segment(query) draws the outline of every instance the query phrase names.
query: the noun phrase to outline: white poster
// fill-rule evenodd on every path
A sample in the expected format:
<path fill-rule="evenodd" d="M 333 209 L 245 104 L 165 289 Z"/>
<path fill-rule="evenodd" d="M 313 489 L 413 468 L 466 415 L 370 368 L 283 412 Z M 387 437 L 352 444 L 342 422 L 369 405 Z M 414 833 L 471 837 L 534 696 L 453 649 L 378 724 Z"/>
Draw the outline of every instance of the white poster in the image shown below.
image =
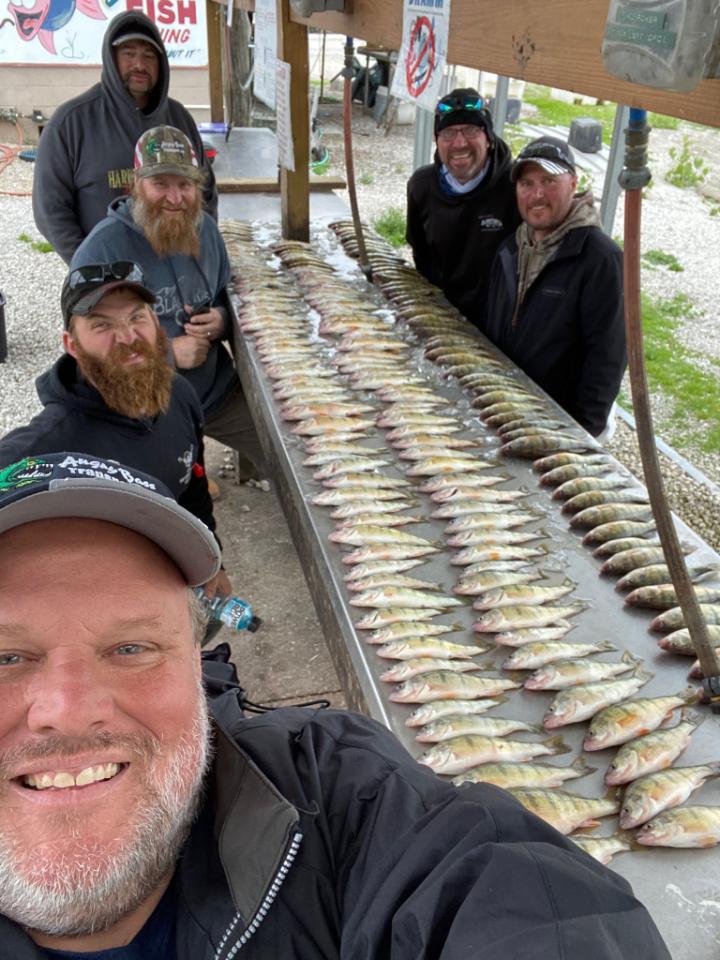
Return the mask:
<path fill-rule="evenodd" d="M 393 79 L 391 95 L 431 111 L 440 97 L 444 68 L 447 58 L 447 51 L 450 11 L 450 0 L 404 0 L 402 42 Z"/>
<path fill-rule="evenodd" d="M 207 66 L 206 0 L 0 0 L 0 64 L 33 65 L 100 65 L 103 38 L 109 22 L 118 14 L 131 10 L 145 13 L 153 20 L 160 31 L 171 66 Z"/>
<path fill-rule="evenodd" d="M 274 111 L 276 97 L 275 86 L 277 51 L 277 29 L 276 0 L 255 0 L 254 31 L 254 76 L 253 87 L 254 95 Z"/>
<path fill-rule="evenodd" d="M 277 59 L 276 84 L 276 110 L 277 120 L 276 129 L 278 152 L 278 164 L 290 171 L 295 171 L 294 152 L 290 106 L 290 95 L 291 67 L 289 63 Z"/>

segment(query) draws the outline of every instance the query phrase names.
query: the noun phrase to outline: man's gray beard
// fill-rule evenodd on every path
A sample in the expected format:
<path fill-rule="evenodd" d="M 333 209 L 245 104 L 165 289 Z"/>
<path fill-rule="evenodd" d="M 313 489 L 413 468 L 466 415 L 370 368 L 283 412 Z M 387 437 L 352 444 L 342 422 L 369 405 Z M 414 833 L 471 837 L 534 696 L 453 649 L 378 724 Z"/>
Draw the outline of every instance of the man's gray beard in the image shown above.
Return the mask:
<path fill-rule="evenodd" d="M 0 913 L 23 927 L 53 936 L 82 936 L 109 928 L 144 902 L 174 867 L 198 810 L 211 753 L 209 720 L 205 696 L 199 679 L 198 708 L 190 736 L 179 741 L 161 783 L 156 781 L 152 772 L 142 786 L 142 794 L 137 807 L 128 812 L 128 820 L 135 819 L 135 826 L 122 851 L 108 853 L 101 844 L 74 845 L 72 855 L 58 858 L 52 851 L 40 859 L 14 843 L 12 825 L 0 826 Z M 194 766 L 195 772 L 191 784 L 186 783 L 188 772 Z"/>

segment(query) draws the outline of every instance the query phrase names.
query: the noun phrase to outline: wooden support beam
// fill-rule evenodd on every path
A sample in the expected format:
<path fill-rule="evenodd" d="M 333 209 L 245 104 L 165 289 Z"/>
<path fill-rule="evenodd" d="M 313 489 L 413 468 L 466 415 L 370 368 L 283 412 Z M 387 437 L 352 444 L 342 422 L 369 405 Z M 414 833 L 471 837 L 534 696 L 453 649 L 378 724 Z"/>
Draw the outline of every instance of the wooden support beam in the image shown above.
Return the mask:
<path fill-rule="evenodd" d="M 219 193 L 277 193 L 280 189 L 280 184 L 277 178 L 267 178 L 263 177 L 253 178 L 248 177 L 238 178 L 229 177 L 216 180 L 217 189 Z M 327 192 L 338 189 L 346 189 L 347 183 L 343 178 L 339 177 L 310 175 L 309 180 L 309 190 Z"/>
<path fill-rule="evenodd" d="M 278 58 L 290 64 L 291 76 L 290 107 L 295 166 L 295 172 L 280 167 L 282 236 L 287 239 L 309 241 L 309 167 L 310 144 L 309 117 L 309 69 L 307 27 L 302 24 L 290 22 L 289 0 L 278 0 Z"/>
<path fill-rule="evenodd" d="M 208 51 L 209 94 L 211 118 L 211 122 L 224 122 L 223 78 L 222 63 L 223 33 L 225 13 L 225 8 L 213 0 L 206 0 Z"/>

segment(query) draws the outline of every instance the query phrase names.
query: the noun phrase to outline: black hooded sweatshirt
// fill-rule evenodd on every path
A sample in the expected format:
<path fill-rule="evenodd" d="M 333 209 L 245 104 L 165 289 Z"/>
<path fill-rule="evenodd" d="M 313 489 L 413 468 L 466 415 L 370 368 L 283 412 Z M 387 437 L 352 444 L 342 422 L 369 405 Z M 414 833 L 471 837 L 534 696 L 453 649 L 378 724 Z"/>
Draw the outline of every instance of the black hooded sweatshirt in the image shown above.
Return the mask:
<path fill-rule="evenodd" d="M 202 412 L 194 390 L 183 377 L 176 376 L 173 381 L 169 411 L 154 417 L 135 419 L 127 417 L 109 408 L 97 390 L 79 376 L 76 361 L 66 353 L 48 370 L 37 378 L 36 387 L 43 410 L 26 425 L 15 429 L 0 440 L 0 468 L 32 455 L 73 450 L 100 457 L 110 457 L 162 480 L 180 504 L 214 531 L 216 526 L 206 478 L 203 467 Z"/>
<path fill-rule="evenodd" d="M 411 176 L 407 186 L 407 241 L 412 248 L 415 266 L 429 281 L 442 289 L 448 299 L 469 320 L 482 330 L 491 266 L 496 251 L 505 238 L 512 234 L 520 222 L 515 196 L 515 186 L 510 182 L 511 153 L 504 141 L 496 137 L 491 153 L 490 168 L 475 189 L 465 194 L 452 194 L 443 189 L 441 178 L 441 163 L 437 154 L 434 163 L 420 168 Z"/>
<path fill-rule="evenodd" d="M 104 36 L 101 81 L 86 92 L 58 107 L 43 131 L 38 148 L 33 189 L 33 211 L 37 227 L 68 265 L 78 246 L 97 223 L 105 217 L 110 202 L 128 192 L 132 183 L 134 147 L 142 133 L 158 125 L 172 125 L 183 131 L 192 143 L 207 177 L 204 189 L 205 209 L 217 219 L 217 194 L 212 170 L 206 158 L 195 121 L 181 103 L 168 97 L 170 68 L 158 29 L 145 14 L 127 11 L 113 19 Z M 159 76 L 146 107 L 141 109 L 124 86 L 116 66 L 113 51 L 113 39 L 130 28 L 148 35 L 163 51 L 159 58 Z"/>

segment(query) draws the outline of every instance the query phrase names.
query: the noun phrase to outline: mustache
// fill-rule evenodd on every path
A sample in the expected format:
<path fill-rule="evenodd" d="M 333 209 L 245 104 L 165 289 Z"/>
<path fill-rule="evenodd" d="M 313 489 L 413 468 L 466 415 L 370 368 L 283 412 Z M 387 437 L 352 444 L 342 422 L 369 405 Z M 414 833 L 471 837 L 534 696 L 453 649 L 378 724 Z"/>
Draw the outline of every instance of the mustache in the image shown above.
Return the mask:
<path fill-rule="evenodd" d="M 39 741 L 6 750 L 0 756 L 0 778 L 9 779 L 18 767 L 51 757 L 55 760 L 71 760 L 75 757 L 87 753 L 100 752 L 115 748 L 119 748 L 142 761 L 150 761 L 160 754 L 160 744 L 151 737 L 134 734 L 114 734 L 101 732 L 92 736 L 73 738 L 55 736 Z"/>

